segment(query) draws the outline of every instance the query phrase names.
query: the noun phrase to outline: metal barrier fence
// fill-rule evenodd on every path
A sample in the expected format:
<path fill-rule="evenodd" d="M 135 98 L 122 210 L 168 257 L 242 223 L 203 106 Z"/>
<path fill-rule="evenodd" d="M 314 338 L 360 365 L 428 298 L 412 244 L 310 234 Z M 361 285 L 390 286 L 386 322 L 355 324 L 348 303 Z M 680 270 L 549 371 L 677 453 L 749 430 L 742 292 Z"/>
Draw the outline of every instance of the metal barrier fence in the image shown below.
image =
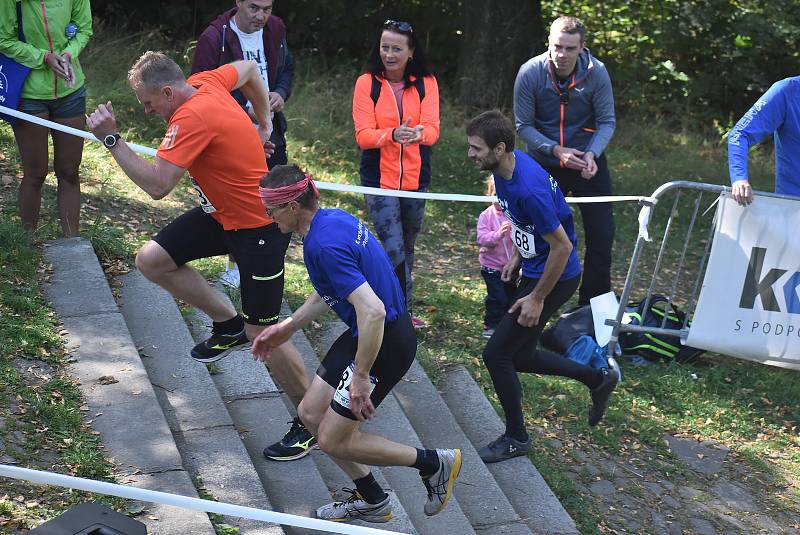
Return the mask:
<path fill-rule="evenodd" d="M 717 214 L 716 206 L 721 196 L 730 193 L 731 187 L 687 181 L 672 181 L 658 187 L 650 197 L 641 201 L 642 206 L 639 216 L 639 233 L 631 257 L 630 265 L 620 298 L 620 302 L 615 320 L 606 320 L 606 324 L 613 327 L 608 350 L 609 358 L 615 354 L 621 333 L 641 333 L 679 337 L 682 342 L 688 337 L 691 320 L 695 311 L 713 239 Z M 644 291 L 643 310 L 647 310 L 654 296 L 660 294 L 666 298 L 668 311 L 673 305 L 680 305 L 685 314 L 680 328 L 667 328 L 668 315 L 664 314 L 661 325 L 657 327 L 628 324 L 623 322 L 626 308 L 636 289 Z M 650 256 L 645 260 L 644 252 L 647 245 L 658 248 L 648 279 L 639 275 L 646 263 L 653 260 Z M 656 214 L 655 207 L 673 197 L 669 214 Z M 782 198 L 792 198 L 779 194 L 757 191 L 753 195 Z M 654 243 L 650 236 L 653 230 L 660 230 L 664 227 L 660 240 Z M 702 211 L 704 196 L 707 203 Z"/>

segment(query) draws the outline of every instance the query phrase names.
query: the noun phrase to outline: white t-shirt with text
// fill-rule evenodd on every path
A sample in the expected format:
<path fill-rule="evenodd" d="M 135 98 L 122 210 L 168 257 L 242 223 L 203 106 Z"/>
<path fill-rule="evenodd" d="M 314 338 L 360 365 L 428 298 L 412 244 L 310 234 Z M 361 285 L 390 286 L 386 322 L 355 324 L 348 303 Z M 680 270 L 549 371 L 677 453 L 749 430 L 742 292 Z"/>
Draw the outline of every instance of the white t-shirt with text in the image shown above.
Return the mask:
<path fill-rule="evenodd" d="M 268 71 L 268 65 L 263 43 L 263 29 L 248 34 L 238 28 L 233 18 L 230 19 L 231 28 L 238 36 L 243 53 L 243 60 L 252 60 L 256 62 L 258 66 L 260 75 L 264 83 L 266 91 L 269 92 Z M 248 109 L 252 107 L 249 100 L 246 105 Z"/>

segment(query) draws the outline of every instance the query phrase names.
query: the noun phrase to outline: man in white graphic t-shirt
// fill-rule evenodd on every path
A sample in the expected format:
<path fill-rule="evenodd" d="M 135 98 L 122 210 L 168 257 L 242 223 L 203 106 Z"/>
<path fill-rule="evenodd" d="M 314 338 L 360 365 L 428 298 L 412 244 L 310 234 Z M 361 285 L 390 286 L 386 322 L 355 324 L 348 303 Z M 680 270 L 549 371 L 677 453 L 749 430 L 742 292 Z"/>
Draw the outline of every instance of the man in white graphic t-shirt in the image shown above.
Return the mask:
<path fill-rule="evenodd" d="M 287 163 L 285 132 L 287 124 L 283 111 L 286 101 L 290 98 L 294 73 L 294 62 L 286 42 L 286 28 L 284 22 L 272 13 L 274 0 L 236 0 L 236 7 L 222 14 L 207 27 L 200 36 L 195 50 L 191 69 L 192 73 L 213 69 L 236 60 L 249 59 L 257 63 L 269 95 L 271 109 L 274 113 L 274 128 L 271 140 L 276 149 L 269 159 L 269 167 Z M 245 108 L 247 101 L 240 93 L 234 92 L 234 97 Z"/>
<path fill-rule="evenodd" d="M 192 73 L 214 69 L 224 64 L 247 58 L 256 62 L 268 93 L 272 112 L 274 129 L 270 140 L 274 147 L 273 153 L 269 156 L 268 167 L 288 163 L 285 133 L 288 125 L 282 110 L 291 93 L 294 71 L 294 63 L 285 40 L 286 29 L 282 20 L 272 14 L 274 0 L 236 0 L 236 7 L 222 14 L 208 26 L 199 37 L 191 69 Z M 239 287 L 239 273 L 234 260 L 230 259 L 226 271 L 221 274 L 220 282 L 231 287 Z M 239 91 L 234 91 L 233 96 L 249 112 L 249 104 Z"/>

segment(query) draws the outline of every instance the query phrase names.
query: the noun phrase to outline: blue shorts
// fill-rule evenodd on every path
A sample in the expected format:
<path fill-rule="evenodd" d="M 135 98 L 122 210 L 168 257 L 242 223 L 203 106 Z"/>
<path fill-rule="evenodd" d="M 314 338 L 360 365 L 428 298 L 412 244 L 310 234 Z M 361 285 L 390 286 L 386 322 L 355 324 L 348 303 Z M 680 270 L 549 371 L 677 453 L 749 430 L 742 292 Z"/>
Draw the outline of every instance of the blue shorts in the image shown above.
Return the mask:
<path fill-rule="evenodd" d="M 51 119 L 64 119 L 77 117 L 85 115 L 86 111 L 86 88 L 84 86 L 68 95 L 60 98 L 43 100 L 37 99 L 22 98 L 19 100 L 18 111 L 33 115 L 39 115 L 46 114 Z"/>

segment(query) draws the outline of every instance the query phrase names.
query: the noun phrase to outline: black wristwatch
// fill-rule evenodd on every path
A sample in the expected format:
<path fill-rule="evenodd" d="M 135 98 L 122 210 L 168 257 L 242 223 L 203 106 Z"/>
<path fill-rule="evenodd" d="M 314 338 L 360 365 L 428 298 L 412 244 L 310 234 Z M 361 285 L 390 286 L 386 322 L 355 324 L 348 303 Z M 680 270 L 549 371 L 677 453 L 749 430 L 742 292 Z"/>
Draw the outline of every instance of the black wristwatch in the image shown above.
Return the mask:
<path fill-rule="evenodd" d="M 116 133 L 107 135 L 103 139 L 103 143 L 106 148 L 110 149 L 114 147 L 121 138 L 120 133 Z"/>

